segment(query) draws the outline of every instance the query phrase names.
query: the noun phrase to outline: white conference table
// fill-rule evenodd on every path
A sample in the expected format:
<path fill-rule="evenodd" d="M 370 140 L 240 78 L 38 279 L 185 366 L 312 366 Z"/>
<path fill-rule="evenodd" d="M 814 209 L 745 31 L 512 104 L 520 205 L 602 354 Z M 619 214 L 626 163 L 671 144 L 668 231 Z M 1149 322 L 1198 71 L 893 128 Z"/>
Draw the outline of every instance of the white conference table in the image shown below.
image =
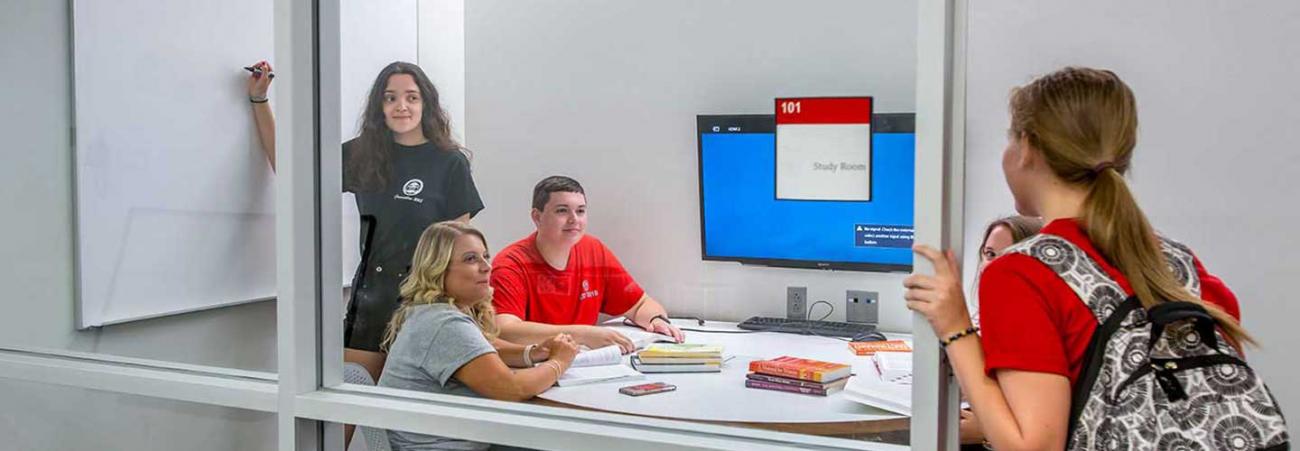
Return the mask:
<path fill-rule="evenodd" d="M 784 355 L 849 364 L 855 374 L 875 370 L 869 358 L 853 355 L 845 341 L 832 338 L 768 332 L 746 333 L 716 333 L 685 331 L 687 343 L 719 344 L 724 346 L 724 357 L 729 357 L 720 373 L 645 374 L 645 379 L 638 381 L 622 381 L 565 387 L 554 387 L 538 396 L 547 404 L 656 417 L 741 425 L 775 430 L 823 435 L 848 435 L 904 430 L 910 422 L 905 416 L 853 402 L 836 393 L 826 397 L 748 388 L 743 385 L 750 361 L 774 358 Z M 647 382 L 664 382 L 678 386 L 675 391 L 635 397 L 620 394 L 617 388 Z M 698 328 L 694 320 L 674 320 L 674 324 L 695 329 L 737 331 L 735 323 L 711 321 Z M 911 340 L 908 334 L 885 334 L 891 339 Z M 624 356 L 624 365 L 630 365 L 630 356 Z"/>

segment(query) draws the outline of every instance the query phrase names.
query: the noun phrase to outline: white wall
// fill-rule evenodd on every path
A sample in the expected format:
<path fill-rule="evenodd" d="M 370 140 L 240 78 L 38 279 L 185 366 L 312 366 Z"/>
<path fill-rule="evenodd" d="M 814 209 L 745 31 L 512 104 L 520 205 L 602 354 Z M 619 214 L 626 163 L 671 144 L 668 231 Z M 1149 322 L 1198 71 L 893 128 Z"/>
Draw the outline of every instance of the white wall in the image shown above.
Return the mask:
<path fill-rule="evenodd" d="M 8 140 L 0 149 L 5 164 L 0 165 L 0 210 L 5 212 L 0 225 L 0 261 L 6 262 L 0 272 L 0 304 L 6 309 L 0 316 L 0 346 L 22 345 L 95 352 L 256 370 L 275 371 L 275 307 L 267 302 L 157 319 L 83 332 L 74 329 L 71 108 L 68 25 L 68 2 L 16 0 L 0 2 L 0 62 L 0 132 Z M 222 408 L 204 407 L 0 379 L 0 449 L 150 449 L 179 448 L 201 450 L 252 449 L 274 442 L 275 424 L 273 416 Z"/>
<path fill-rule="evenodd" d="M 450 117 L 453 134 L 463 146 L 469 146 L 464 133 L 465 121 L 465 0 L 421 0 L 418 4 L 418 63 L 438 89 L 442 106 Z"/>
<path fill-rule="evenodd" d="M 837 309 L 831 319 L 843 319 L 845 289 L 867 289 L 881 292 L 883 325 L 890 330 L 910 330 L 910 319 L 901 299 L 901 275 L 746 267 L 701 260 L 695 114 L 772 113 L 774 96 L 875 95 L 877 112 L 913 112 L 914 96 L 916 6 L 910 1 L 708 1 L 607 2 L 558 0 L 541 2 L 466 1 L 467 134 L 473 141 L 475 177 L 487 207 L 474 223 L 483 228 L 496 250 L 533 230 L 528 216 L 532 186 L 545 175 L 564 174 L 578 179 L 588 191 L 590 231 L 608 244 L 643 286 L 674 313 L 737 320 L 753 315 L 785 316 L 785 285 L 808 285 L 810 300 L 829 300 Z M 819 318 L 824 306 L 810 314 Z"/>
<path fill-rule="evenodd" d="M 29 382 L 0 379 L 0 449 L 18 451 L 153 450 L 267 451 L 276 449 L 275 414 L 249 411 L 191 403 Z"/>
<path fill-rule="evenodd" d="M 1300 342 L 1293 329 L 1300 312 L 1293 283 L 1300 260 L 1300 242 L 1293 237 L 1299 214 L 1296 206 L 1294 181 L 1300 174 L 1300 157 L 1295 144 L 1300 141 L 1300 85 L 1295 84 L 1300 68 L 1300 45 L 1296 45 L 1296 24 L 1300 19 L 1300 3 L 1282 0 L 1243 4 L 1215 1 L 1101 2 L 983 0 L 970 3 L 967 112 L 966 249 L 977 247 L 985 223 L 996 216 L 1013 212 L 1013 205 L 1000 171 L 1000 156 L 1006 142 L 1008 89 L 1066 64 L 1114 69 L 1135 91 L 1139 106 L 1140 135 L 1130 178 L 1141 204 L 1157 228 L 1193 247 L 1209 270 L 1223 278 L 1240 297 L 1245 327 L 1263 343 L 1263 349 L 1247 351 L 1252 365 L 1259 369 L 1286 412 L 1294 414 L 1300 407 L 1300 367 L 1293 355 Z M 1292 436 L 1300 432 L 1300 422 L 1292 421 Z M 968 267 L 974 263 L 974 252 L 968 254 Z"/>

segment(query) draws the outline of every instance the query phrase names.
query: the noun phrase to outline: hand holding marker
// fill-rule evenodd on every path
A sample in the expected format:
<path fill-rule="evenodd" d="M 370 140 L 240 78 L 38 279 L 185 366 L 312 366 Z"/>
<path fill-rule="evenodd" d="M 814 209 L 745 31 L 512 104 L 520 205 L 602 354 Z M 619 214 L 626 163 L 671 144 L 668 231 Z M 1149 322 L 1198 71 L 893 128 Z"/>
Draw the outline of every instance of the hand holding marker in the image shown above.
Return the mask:
<path fill-rule="evenodd" d="M 263 73 L 262 66 L 258 65 L 259 66 L 247 66 L 242 68 L 252 73 L 254 78 L 260 78 Z M 271 73 L 267 76 L 272 79 L 275 77 L 275 73 Z"/>
<path fill-rule="evenodd" d="M 265 61 L 261 61 L 253 65 L 243 68 L 251 73 L 247 81 L 247 86 L 249 101 L 256 104 L 266 103 L 269 86 L 275 75 L 270 64 Z"/>

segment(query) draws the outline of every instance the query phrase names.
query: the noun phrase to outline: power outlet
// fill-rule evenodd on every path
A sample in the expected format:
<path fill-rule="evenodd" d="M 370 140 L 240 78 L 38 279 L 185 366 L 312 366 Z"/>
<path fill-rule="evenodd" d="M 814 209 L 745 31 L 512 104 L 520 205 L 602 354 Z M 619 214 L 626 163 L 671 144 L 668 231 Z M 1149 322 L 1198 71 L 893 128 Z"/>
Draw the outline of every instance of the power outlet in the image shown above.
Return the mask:
<path fill-rule="evenodd" d="M 807 320 L 807 287 L 787 286 L 787 319 L 796 320 Z"/>
<path fill-rule="evenodd" d="M 854 290 L 846 290 L 846 322 L 857 323 L 878 324 L 879 296 L 877 292 Z"/>

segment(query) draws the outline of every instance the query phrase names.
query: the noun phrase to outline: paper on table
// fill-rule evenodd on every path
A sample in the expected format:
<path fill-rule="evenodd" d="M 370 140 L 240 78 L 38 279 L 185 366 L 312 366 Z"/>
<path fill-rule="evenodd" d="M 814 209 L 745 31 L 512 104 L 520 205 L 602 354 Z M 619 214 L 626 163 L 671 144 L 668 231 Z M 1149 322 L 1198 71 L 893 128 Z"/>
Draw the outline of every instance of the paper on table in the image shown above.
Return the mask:
<path fill-rule="evenodd" d="M 621 363 L 622 357 L 621 349 L 616 345 L 612 345 L 601 348 L 579 352 L 569 367 L 586 367 L 595 366 L 612 365 Z"/>
<path fill-rule="evenodd" d="M 569 386 L 605 382 L 643 379 L 643 375 L 630 367 L 621 365 L 612 365 L 585 367 L 571 367 L 560 377 L 556 384 L 560 386 Z"/>
<path fill-rule="evenodd" d="M 896 352 L 880 351 L 873 355 L 872 360 L 882 380 L 890 382 L 900 382 L 904 379 L 910 381 L 912 370 L 912 352 Z"/>
<path fill-rule="evenodd" d="M 850 378 L 843 392 L 844 398 L 863 404 L 904 415 L 911 416 L 911 402 L 912 384 L 894 383 L 884 381 L 874 375 L 858 375 Z"/>

